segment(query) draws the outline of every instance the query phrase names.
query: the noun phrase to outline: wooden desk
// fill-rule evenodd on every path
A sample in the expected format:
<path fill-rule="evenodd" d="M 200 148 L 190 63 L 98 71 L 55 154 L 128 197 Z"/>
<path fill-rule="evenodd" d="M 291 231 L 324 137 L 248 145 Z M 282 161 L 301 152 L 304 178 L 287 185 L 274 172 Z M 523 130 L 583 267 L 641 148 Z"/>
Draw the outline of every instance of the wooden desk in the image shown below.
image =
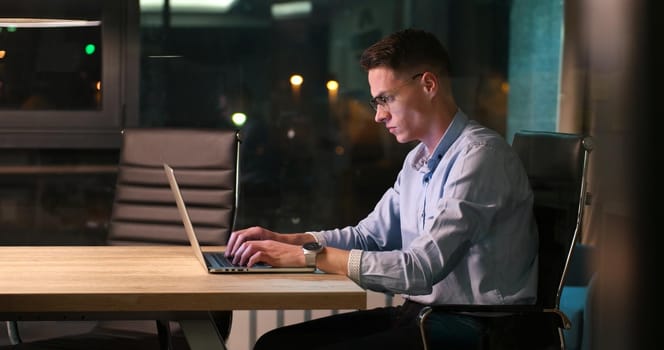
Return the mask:
<path fill-rule="evenodd" d="M 258 309 L 366 309 L 366 292 L 344 276 L 324 274 L 236 274 L 216 275 L 208 274 L 196 259 L 189 246 L 30 246 L 26 247 L 0 247 L 0 320 L 56 319 L 80 314 L 90 318 L 153 318 L 155 314 L 167 314 L 179 320 L 192 347 L 225 349 L 224 344 L 218 338 L 210 320 L 191 320 L 189 315 L 201 315 L 187 311 Z"/>

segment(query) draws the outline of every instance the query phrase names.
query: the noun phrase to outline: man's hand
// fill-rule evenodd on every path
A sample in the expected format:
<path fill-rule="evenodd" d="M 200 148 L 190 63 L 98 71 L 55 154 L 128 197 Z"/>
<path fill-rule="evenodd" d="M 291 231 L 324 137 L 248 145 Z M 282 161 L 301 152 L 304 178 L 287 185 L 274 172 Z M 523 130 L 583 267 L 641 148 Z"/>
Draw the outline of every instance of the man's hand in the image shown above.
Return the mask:
<path fill-rule="evenodd" d="M 279 234 L 261 227 L 256 226 L 236 231 L 231 233 L 225 252 L 225 257 L 234 257 L 234 263 L 238 256 L 242 255 L 245 248 L 242 247 L 244 243 L 249 241 L 270 240 L 278 240 Z"/>
<path fill-rule="evenodd" d="M 241 244 L 237 250 L 237 252 L 233 257 L 233 263 L 250 267 L 260 262 L 279 267 L 298 267 L 305 266 L 305 261 L 303 252 L 301 246 L 269 240 L 248 240 Z"/>

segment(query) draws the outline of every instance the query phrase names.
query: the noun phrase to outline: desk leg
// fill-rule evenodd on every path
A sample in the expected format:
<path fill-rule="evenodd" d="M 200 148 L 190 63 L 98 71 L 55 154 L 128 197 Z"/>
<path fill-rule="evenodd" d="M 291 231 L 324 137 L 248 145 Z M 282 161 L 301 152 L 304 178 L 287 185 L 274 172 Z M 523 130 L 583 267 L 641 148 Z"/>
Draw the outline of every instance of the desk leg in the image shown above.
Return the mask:
<path fill-rule="evenodd" d="M 223 340 L 219 334 L 216 327 L 211 319 L 207 319 L 205 320 L 181 320 L 179 321 L 191 350 L 227 350 Z"/>

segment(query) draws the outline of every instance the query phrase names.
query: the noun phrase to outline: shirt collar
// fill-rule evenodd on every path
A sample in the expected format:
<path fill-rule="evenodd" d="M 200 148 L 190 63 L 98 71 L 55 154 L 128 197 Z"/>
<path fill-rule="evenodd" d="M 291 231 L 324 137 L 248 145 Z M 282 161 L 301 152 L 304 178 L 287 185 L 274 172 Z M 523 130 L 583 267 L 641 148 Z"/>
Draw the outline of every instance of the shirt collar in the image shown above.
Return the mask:
<path fill-rule="evenodd" d="M 421 142 L 412 162 L 412 167 L 418 171 L 424 173 L 428 173 L 436 169 L 436 168 L 449 148 L 459 136 L 468 123 L 468 118 L 459 108 L 452 121 L 442 137 L 431 155 L 429 155 L 425 146 Z"/>

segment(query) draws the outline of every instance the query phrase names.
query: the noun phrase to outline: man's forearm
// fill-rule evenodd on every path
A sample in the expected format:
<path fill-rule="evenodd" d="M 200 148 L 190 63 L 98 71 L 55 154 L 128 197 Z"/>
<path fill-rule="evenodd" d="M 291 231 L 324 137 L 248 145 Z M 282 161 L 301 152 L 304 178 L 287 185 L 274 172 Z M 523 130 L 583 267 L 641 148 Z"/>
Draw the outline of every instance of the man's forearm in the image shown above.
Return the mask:
<path fill-rule="evenodd" d="M 326 247 L 322 252 L 317 255 L 316 262 L 317 268 L 327 273 L 339 274 L 346 275 L 348 272 L 348 263 L 349 251 L 330 247 Z M 304 233 L 292 233 L 290 234 L 279 234 L 277 240 L 281 242 L 296 245 L 301 245 L 310 242 L 314 242 L 315 238 L 312 234 Z"/>
<path fill-rule="evenodd" d="M 302 245 L 309 242 L 314 242 L 315 240 L 314 236 L 310 234 L 304 233 L 289 233 L 287 234 L 278 234 L 276 240 L 280 242 L 285 243 L 296 245 Z"/>
<path fill-rule="evenodd" d="M 348 265 L 349 251 L 336 248 L 329 247 L 325 247 L 323 251 L 317 255 L 316 260 L 316 264 L 317 268 L 327 273 L 346 275 L 348 274 Z"/>

